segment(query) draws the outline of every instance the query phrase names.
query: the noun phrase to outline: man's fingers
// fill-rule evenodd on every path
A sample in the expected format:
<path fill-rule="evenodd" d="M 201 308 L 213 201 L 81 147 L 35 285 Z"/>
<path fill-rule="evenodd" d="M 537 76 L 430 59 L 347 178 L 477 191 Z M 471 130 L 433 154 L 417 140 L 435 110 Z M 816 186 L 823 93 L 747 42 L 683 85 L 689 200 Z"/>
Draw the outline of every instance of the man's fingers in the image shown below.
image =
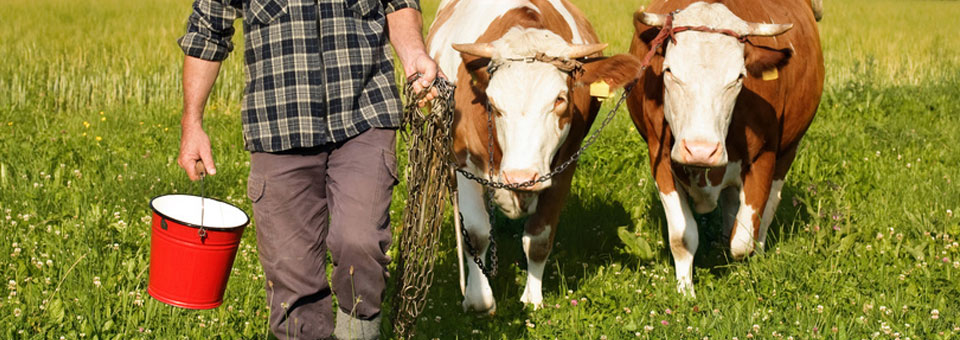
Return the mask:
<path fill-rule="evenodd" d="M 433 82 L 437 75 L 437 65 L 433 61 L 428 58 L 426 63 L 424 63 L 422 71 L 423 75 L 420 79 L 420 83 L 425 87 L 429 86 Z"/>
<path fill-rule="evenodd" d="M 422 92 L 425 87 L 425 86 L 421 84 L 421 81 L 417 81 L 413 83 L 413 87 L 414 93 L 420 94 L 418 93 Z M 428 83 L 427 86 L 429 85 Z"/>
<path fill-rule="evenodd" d="M 207 174 L 212 175 L 216 175 L 216 169 L 210 149 L 205 150 L 201 151 L 201 159 L 197 160 L 203 165 L 205 169 Z M 199 173 L 198 176 L 199 178 Z"/>
<path fill-rule="evenodd" d="M 185 156 L 182 156 L 178 162 L 181 168 L 183 168 L 186 173 L 191 181 L 195 181 L 199 179 L 199 175 L 195 166 L 194 165 L 197 160 L 192 159 Z"/>

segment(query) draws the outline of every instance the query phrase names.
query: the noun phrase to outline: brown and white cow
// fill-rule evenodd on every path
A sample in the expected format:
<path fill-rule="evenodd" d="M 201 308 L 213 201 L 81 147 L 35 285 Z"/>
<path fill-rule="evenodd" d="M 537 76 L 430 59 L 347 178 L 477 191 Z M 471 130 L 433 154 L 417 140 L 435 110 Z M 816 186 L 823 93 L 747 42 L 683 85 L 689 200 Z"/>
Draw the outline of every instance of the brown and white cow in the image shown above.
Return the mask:
<path fill-rule="evenodd" d="M 667 220 L 670 246 L 673 255 L 679 291 L 693 296 L 692 263 L 699 242 L 695 213 L 708 213 L 721 205 L 724 233 L 729 236 L 732 258 L 740 259 L 763 247 L 769 226 L 779 203 L 784 179 L 795 157 L 800 140 L 813 119 L 821 97 L 824 69 L 818 30 L 810 2 L 801 0 L 698 2 L 687 0 L 655 0 L 646 10 L 635 14 L 635 33 L 630 53 L 643 57 L 651 48 L 651 42 L 668 20 L 667 13 L 680 9 L 672 19 L 673 27 L 705 27 L 713 32 L 698 30 L 677 31 L 655 56 L 627 102 L 635 125 L 648 144 L 651 165 Z"/>
<path fill-rule="evenodd" d="M 444 0 L 428 35 L 428 49 L 446 75 L 457 85 L 454 145 L 459 167 L 479 177 L 510 183 L 521 183 L 544 176 L 578 150 L 600 107 L 598 100 L 590 97 L 589 84 L 602 79 L 614 90 L 638 78 L 639 59 L 627 54 L 602 59 L 601 52 L 607 44 L 600 44 L 591 25 L 580 11 L 566 0 Z M 528 216 L 522 241 L 527 258 L 528 272 L 525 290 L 520 300 L 537 308 L 542 306 L 541 279 L 557 228 L 561 209 L 569 192 L 575 165 L 551 179 L 524 190 L 495 189 L 493 193 L 494 204 L 511 220 Z M 486 188 L 458 174 L 459 205 L 472 246 L 485 260 L 491 231 L 485 196 Z M 488 280 L 472 260 L 467 260 L 469 275 L 463 303 L 464 309 L 493 313 L 495 302 Z M 539 54 L 582 62 L 582 72 L 566 72 L 553 63 L 519 60 Z M 488 103 L 493 112 L 493 165 L 489 153 Z"/>

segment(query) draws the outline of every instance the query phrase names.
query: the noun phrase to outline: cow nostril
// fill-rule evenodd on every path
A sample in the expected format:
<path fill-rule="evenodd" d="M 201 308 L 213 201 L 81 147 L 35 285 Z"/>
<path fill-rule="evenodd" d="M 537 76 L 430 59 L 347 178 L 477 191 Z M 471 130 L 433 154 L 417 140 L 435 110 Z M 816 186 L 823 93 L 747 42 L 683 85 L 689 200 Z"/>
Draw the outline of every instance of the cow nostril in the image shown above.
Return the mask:
<path fill-rule="evenodd" d="M 721 155 L 721 143 L 700 142 L 698 141 L 691 142 L 684 140 L 681 141 L 686 160 L 692 162 L 710 162 L 717 158 Z"/>
<path fill-rule="evenodd" d="M 535 171 L 523 170 L 512 170 L 510 171 L 504 171 L 503 176 L 506 183 L 511 184 L 520 184 L 535 180 L 539 178 L 539 174 Z"/>

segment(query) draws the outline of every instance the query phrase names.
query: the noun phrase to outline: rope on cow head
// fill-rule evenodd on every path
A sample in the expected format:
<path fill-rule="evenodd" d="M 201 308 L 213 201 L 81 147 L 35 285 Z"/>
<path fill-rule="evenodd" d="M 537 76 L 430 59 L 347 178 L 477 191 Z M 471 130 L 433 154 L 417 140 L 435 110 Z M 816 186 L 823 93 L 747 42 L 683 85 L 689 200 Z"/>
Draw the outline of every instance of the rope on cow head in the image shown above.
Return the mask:
<path fill-rule="evenodd" d="M 752 44 L 748 39 L 748 34 L 741 34 L 729 29 L 717 29 L 702 25 L 698 26 L 673 26 L 674 16 L 680 12 L 680 10 L 676 10 L 667 14 L 658 34 L 650 43 L 650 49 L 645 56 L 642 62 L 644 68 L 650 65 L 651 58 L 656 54 L 658 48 L 672 40 L 676 43 L 678 41 L 675 34 L 686 31 L 696 31 L 708 33 L 715 33 L 727 35 L 736 39 L 742 43 L 747 44 Z"/>
<path fill-rule="evenodd" d="M 583 72 L 583 63 L 577 60 L 562 57 L 550 56 L 542 52 L 538 52 L 533 57 L 513 58 L 505 58 L 504 61 L 517 62 L 524 62 L 528 63 L 539 62 L 550 64 L 558 69 L 575 77 L 580 76 Z M 487 72 L 492 76 L 504 63 L 491 60 L 491 61 L 487 68 Z"/>

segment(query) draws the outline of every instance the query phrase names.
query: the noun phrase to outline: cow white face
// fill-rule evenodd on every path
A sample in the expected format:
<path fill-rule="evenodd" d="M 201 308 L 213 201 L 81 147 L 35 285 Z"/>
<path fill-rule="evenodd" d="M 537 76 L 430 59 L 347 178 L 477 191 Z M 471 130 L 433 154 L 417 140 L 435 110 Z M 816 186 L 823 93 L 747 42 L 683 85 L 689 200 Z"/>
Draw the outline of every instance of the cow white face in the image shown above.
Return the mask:
<path fill-rule="evenodd" d="M 671 151 L 671 159 L 681 164 L 706 167 L 717 167 L 725 165 L 728 161 L 725 143 L 735 104 L 747 74 L 745 44 L 734 37 L 724 34 L 690 30 L 676 33 L 676 41 L 672 40 L 666 47 L 663 68 L 664 96 L 664 114 L 673 134 L 675 142 Z M 745 22 L 720 3 L 709 4 L 696 2 L 674 16 L 674 26 L 705 26 L 717 29 L 727 29 L 742 35 L 775 35 L 787 31 L 792 25 L 757 24 Z M 665 17 L 644 13 L 641 21 L 652 26 L 662 25 Z"/>
<path fill-rule="evenodd" d="M 485 92 L 495 120 L 495 137 L 501 148 L 500 175 L 506 183 L 522 183 L 539 178 L 550 172 L 553 158 L 566 139 L 570 128 L 569 91 L 568 87 L 570 75 L 551 64 L 515 60 L 531 57 L 538 53 L 573 59 L 598 52 L 604 48 L 606 44 L 590 45 L 571 45 L 554 33 L 546 30 L 513 28 L 500 39 L 490 44 L 454 45 L 461 52 L 490 58 L 496 70 L 490 76 Z M 549 187 L 552 183 L 548 180 L 534 186 L 520 189 L 538 191 Z"/>
<path fill-rule="evenodd" d="M 570 128 L 569 119 L 562 123 L 560 117 L 569 116 L 567 105 L 568 100 L 567 75 L 550 64 L 514 62 L 503 65 L 490 80 L 486 92 L 494 117 L 496 129 L 496 137 L 503 153 L 500 163 L 501 174 L 507 183 L 521 183 L 534 179 L 550 172 L 552 159 L 566 138 Z M 550 186 L 549 181 L 531 189 L 542 189 Z"/>

